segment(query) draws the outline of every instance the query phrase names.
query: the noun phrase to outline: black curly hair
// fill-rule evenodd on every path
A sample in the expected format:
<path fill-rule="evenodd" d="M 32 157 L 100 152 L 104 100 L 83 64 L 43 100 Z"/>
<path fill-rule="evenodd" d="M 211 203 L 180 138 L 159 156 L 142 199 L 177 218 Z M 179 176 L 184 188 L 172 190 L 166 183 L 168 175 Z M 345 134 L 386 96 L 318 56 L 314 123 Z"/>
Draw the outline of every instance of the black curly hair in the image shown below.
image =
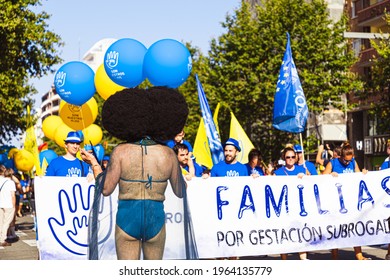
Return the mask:
<path fill-rule="evenodd" d="M 104 102 L 102 110 L 102 119 L 103 127 L 112 135 L 122 140 L 129 142 L 136 142 L 146 137 L 150 137 L 156 141 L 161 142 L 174 138 L 184 127 L 188 117 L 189 109 L 184 97 L 175 89 L 164 87 L 154 87 L 147 89 L 127 88 L 112 95 Z"/>

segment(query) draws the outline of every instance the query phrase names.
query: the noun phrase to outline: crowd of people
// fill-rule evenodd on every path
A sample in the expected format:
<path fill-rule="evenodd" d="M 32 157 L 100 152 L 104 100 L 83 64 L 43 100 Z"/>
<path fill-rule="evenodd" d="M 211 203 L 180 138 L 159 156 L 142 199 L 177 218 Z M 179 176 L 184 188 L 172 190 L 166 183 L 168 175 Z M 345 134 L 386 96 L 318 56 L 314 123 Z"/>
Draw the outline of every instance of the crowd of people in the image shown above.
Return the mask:
<path fill-rule="evenodd" d="M 330 174 L 336 176 L 341 173 L 361 172 L 366 173 L 365 169 L 361 170 L 354 158 L 354 149 L 347 141 L 339 147 L 332 149 L 327 145 L 319 145 L 315 164 L 304 159 L 302 146 L 298 144 L 289 144 L 282 150 L 280 159 L 273 164 L 267 164 L 263 161 L 260 150 L 255 148 L 248 152 L 247 163 L 238 162 L 238 154 L 242 151 L 237 139 L 230 138 L 223 144 L 224 154 L 224 160 L 216 164 L 210 169 L 197 162 L 191 144 L 184 139 L 185 134 L 182 130 L 175 138 L 166 142 L 165 146 L 171 148 L 176 156 L 183 177 L 188 181 L 195 177 L 200 177 L 205 179 L 212 177 L 253 176 L 296 176 L 300 178 L 306 175 Z M 33 197 L 33 179 L 27 174 L 15 173 L 13 169 L 0 164 L 0 246 L 11 246 L 17 237 L 15 233 L 15 225 L 16 217 L 22 217 L 26 203 Z M 51 161 L 46 171 L 46 176 L 89 177 L 91 181 L 107 168 L 110 161 L 110 155 L 105 155 L 100 163 L 91 152 L 80 148 L 83 140 L 78 132 L 72 131 L 64 138 L 66 154 Z M 387 156 L 380 169 L 390 168 L 390 140 L 387 144 Z M 356 260 L 369 260 L 363 254 L 361 246 L 354 247 Z M 146 250 L 146 254 L 150 254 L 150 258 L 161 258 L 161 249 L 157 255 Z M 331 250 L 332 259 L 338 259 L 338 248 Z M 307 260 L 307 252 L 298 252 L 300 259 Z M 156 152 L 162 152 L 168 154 L 162 158 L 167 158 L 169 151 L 165 149 L 157 149 Z M 113 180 L 110 189 L 106 194 L 110 193 L 118 181 Z M 179 178 L 171 177 L 175 185 L 184 184 L 178 182 Z M 119 155 L 117 150 L 115 157 L 122 157 L 126 154 L 123 150 Z M 390 244 L 385 259 L 390 260 Z M 29 211 L 34 210 L 30 202 L 26 204 Z M 281 259 L 286 260 L 289 255 L 281 253 Z M 180 190 L 176 189 L 177 195 L 180 196 Z M 77 156 L 81 149 L 81 159 Z M 152 184 L 160 184 L 157 180 Z M 123 219 L 122 223 L 126 223 L 126 219 Z M 149 238 L 153 237 L 153 232 Z"/>

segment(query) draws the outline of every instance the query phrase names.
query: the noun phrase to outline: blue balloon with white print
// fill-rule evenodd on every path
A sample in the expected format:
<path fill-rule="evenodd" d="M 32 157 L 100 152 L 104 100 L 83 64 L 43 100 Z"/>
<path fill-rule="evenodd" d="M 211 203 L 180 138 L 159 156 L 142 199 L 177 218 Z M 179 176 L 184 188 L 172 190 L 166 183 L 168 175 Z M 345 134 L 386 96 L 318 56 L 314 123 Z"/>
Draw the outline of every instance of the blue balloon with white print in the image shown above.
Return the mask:
<path fill-rule="evenodd" d="M 137 40 L 129 38 L 124 38 L 116 41 L 107 49 L 104 59 L 104 68 L 106 73 L 111 80 L 118 85 L 130 88 L 138 86 L 145 78 L 143 71 L 143 64 L 144 56 L 147 50 L 145 46 Z"/>
<path fill-rule="evenodd" d="M 82 62 L 78 61 L 72 61 L 65 64 L 57 71 L 55 76 L 54 83 L 57 94 L 65 101 L 70 104 L 78 106 L 82 105 L 92 98 L 96 91 L 94 81 L 94 77 L 95 73 L 88 65 Z"/>

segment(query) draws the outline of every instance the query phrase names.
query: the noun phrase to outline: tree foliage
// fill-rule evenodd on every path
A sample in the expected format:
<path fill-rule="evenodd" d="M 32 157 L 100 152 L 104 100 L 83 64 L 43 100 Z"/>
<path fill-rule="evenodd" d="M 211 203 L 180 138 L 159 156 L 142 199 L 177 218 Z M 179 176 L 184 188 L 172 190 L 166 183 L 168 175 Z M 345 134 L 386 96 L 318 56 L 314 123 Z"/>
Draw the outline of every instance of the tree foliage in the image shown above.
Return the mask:
<path fill-rule="evenodd" d="M 52 66 L 63 61 L 57 54 L 57 48 L 63 46 L 60 37 L 54 33 L 48 30 L 48 26 L 46 22 L 49 18 L 48 14 L 44 12 L 38 12 L 32 11 L 41 5 L 40 0 L 14 0 L 12 1 L 0 0 L 0 42 L 1 46 L 0 51 L 0 144 L 8 142 L 17 134 L 25 130 L 28 120 L 26 113 L 26 109 L 28 105 L 32 108 L 34 103 L 33 95 L 37 93 L 36 89 L 28 83 L 30 78 L 39 78 L 52 71 Z"/>
<path fill-rule="evenodd" d="M 199 72 L 199 76 L 205 90 L 211 108 L 215 108 L 217 102 L 221 103 L 219 122 L 222 142 L 229 137 L 230 111 L 233 112 L 256 147 L 260 149 L 267 160 L 279 158 L 280 151 L 287 143 L 297 141 L 297 135 L 276 130 L 272 127 L 273 103 L 277 80 L 286 44 L 286 31 L 290 34 L 293 57 L 299 74 L 310 112 L 317 114 L 321 112 L 331 99 L 337 105 L 343 95 L 349 94 L 352 90 L 360 88 L 361 84 L 349 70 L 355 60 L 347 42 L 344 38 L 343 34 L 346 29 L 346 17 L 335 23 L 330 19 L 326 3 L 322 0 L 263 0 L 253 11 L 247 2 L 243 1 L 241 7 L 234 11 L 234 15 L 227 15 L 226 20 L 222 25 L 227 31 L 218 38 L 212 40 L 208 60 L 208 67 Z"/>
<path fill-rule="evenodd" d="M 388 134 L 390 130 L 390 89 L 389 91 L 390 83 L 390 37 L 383 36 L 371 41 L 371 43 L 378 55 L 373 57 L 372 62 L 373 62 L 372 71 L 370 82 L 366 85 L 367 90 L 362 93 L 367 95 L 362 97 L 366 99 L 368 95 L 374 96 L 374 101 L 371 101 L 369 113 L 372 119 L 375 119 L 377 124 L 376 128 L 378 134 Z M 385 27 L 387 31 L 390 30 L 390 13 L 386 13 L 384 17 L 386 23 Z"/>

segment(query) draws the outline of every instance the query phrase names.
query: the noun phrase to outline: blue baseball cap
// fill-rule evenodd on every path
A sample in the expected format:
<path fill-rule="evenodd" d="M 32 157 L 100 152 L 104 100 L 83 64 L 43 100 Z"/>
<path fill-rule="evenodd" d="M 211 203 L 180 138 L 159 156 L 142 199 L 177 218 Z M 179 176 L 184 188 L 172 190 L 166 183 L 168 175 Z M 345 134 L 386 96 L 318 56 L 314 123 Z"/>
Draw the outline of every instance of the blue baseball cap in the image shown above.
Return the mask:
<path fill-rule="evenodd" d="M 297 144 L 295 145 L 294 146 L 294 151 L 297 153 L 302 153 L 303 150 L 301 145 Z"/>
<path fill-rule="evenodd" d="M 110 160 L 110 156 L 108 155 L 104 155 L 103 159 L 101 160 L 105 161 L 109 161 Z"/>
<path fill-rule="evenodd" d="M 64 140 L 66 144 L 67 143 L 81 143 L 82 141 L 82 140 L 79 133 L 75 131 L 72 131 L 67 134 L 67 138 Z"/>
<path fill-rule="evenodd" d="M 227 145 L 233 145 L 240 153 L 241 151 L 241 147 L 240 149 L 239 143 L 236 139 L 232 138 L 230 138 L 225 142 L 224 147 Z"/>

